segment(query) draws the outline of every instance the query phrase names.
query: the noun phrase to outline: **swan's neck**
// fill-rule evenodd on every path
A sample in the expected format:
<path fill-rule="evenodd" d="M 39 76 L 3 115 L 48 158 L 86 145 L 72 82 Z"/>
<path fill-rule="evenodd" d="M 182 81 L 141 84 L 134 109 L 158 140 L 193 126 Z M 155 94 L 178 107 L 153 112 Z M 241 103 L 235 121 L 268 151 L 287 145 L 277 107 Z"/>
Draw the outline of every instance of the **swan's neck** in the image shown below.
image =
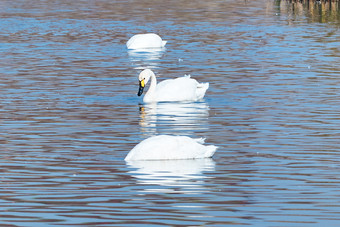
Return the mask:
<path fill-rule="evenodd" d="M 153 101 L 155 97 L 157 81 L 155 75 L 153 74 L 151 74 L 150 83 L 149 89 L 148 90 L 144 97 L 144 101 L 147 102 Z"/>

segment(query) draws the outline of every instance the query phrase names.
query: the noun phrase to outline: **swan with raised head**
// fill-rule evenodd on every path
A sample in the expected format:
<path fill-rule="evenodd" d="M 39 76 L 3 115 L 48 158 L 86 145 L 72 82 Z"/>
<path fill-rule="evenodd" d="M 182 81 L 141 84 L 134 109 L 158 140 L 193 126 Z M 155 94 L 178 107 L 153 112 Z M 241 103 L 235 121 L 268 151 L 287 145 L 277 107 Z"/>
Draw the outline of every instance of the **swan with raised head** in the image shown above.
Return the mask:
<path fill-rule="evenodd" d="M 167 41 L 163 41 L 161 37 L 159 35 L 152 33 L 147 33 L 145 34 L 138 34 L 131 37 L 126 44 L 126 45 L 128 49 L 138 49 L 157 48 L 162 48 L 166 45 Z"/>
<path fill-rule="evenodd" d="M 143 101 L 146 102 L 151 102 L 174 101 L 197 101 L 203 99 L 204 96 L 209 86 L 209 83 L 199 83 L 194 79 L 189 76 L 180 77 L 175 79 L 168 79 L 163 81 L 158 84 L 157 83 L 156 77 L 152 70 L 148 69 L 144 69 L 139 75 L 139 87 L 138 96 L 142 95 L 145 85 L 151 80 L 149 89 L 144 96 Z"/>
<path fill-rule="evenodd" d="M 193 139 L 189 137 L 185 136 L 158 135 L 146 139 L 141 142 L 134 147 L 128 154 L 125 158 L 126 161 L 139 160 L 165 160 L 188 159 L 211 158 L 216 151 L 217 147 L 213 145 L 203 145 L 205 140 L 204 138 L 197 139 Z"/>

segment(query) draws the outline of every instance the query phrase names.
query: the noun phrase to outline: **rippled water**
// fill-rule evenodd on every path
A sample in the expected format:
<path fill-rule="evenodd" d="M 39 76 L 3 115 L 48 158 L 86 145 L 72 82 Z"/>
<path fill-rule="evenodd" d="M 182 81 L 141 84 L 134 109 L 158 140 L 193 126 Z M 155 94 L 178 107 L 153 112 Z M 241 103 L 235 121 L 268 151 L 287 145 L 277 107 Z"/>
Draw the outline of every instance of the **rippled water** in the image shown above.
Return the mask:
<path fill-rule="evenodd" d="M 337 172 L 340 168 L 340 118 L 339 13 L 337 3 L 291 3 L 287 1 L 157 1 L 12 1 L 0 1 L 1 22 L 0 27 L 1 52 L 0 65 L 0 171 L 0 225 L 16 226 L 142 226 L 159 225 L 182 226 L 320 226 L 340 224 L 340 178 Z M 188 135 L 192 137 L 206 137 L 207 143 L 220 146 L 213 159 L 152 162 L 124 162 L 124 157 L 138 142 L 150 136 L 159 134 Z M 200 81 L 211 83 L 204 101 L 195 103 L 145 105 L 136 94 L 138 89 L 137 74 L 145 67 L 152 68 L 160 80 L 188 74 Z M 125 43 L 133 34 L 155 31 L 168 41 L 165 50 L 141 53 L 126 50 Z"/>

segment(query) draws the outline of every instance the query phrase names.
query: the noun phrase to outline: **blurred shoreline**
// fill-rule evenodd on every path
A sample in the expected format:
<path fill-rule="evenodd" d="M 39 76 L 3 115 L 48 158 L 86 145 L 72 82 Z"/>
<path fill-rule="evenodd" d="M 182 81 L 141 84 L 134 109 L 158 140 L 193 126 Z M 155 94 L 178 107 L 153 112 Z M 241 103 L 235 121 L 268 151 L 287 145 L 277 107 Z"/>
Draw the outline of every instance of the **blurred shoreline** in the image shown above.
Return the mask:
<path fill-rule="evenodd" d="M 298 18 L 305 17 L 308 22 L 312 22 L 327 23 L 331 22 L 338 23 L 340 22 L 340 18 L 339 9 L 340 9 L 339 0 L 320 1 L 316 0 L 276 0 L 274 3 L 277 8 L 278 13 L 293 16 L 291 17 Z"/>

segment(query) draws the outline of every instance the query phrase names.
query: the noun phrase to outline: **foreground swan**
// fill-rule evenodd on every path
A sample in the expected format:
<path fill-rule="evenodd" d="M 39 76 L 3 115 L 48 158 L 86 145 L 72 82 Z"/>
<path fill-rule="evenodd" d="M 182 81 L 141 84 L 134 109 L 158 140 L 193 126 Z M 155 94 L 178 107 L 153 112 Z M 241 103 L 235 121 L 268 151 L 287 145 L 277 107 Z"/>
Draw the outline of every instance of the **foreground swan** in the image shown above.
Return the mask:
<path fill-rule="evenodd" d="M 183 159 L 189 159 L 208 158 L 212 157 L 215 152 L 217 147 L 213 145 L 203 145 L 205 139 L 202 138 L 198 139 L 193 139 L 189 137 L 185 136 L 178 136 L 160 135 L 151 137 L 141 142 L 134 147 L 128 154 L 125 158 L 126 161 L 137 160 L 160 160 Z"/>
<path fill-rule="evenodd" d="M 139 75 L 139 87 L 138 96 L 141 96 L 143 92 L 145 86 L 151 78 L 151 82 L 150 86 L 143 99 L 144 102 L 149 102 L 172 101 L 197 101 L 203 98 L 209 86 L 209 83 L 198 83 L 195 79 L 191 79 L 190 76 L 178 77 L 180 78 L 164 80 L 157 85 L 156 77 L 154 73 L 149 69 L 144 69 Z"/>
<path fill-rule="evenodd" d="M 154 48 L 160 48 L 164 47 L 167 41 L 163 41 L 159 35 L 152 33 L 148 33 L 146 34 L 139 34 L 135 35 L 129 39 L 126 45 L 128 49 L 135 49 Z"/>

